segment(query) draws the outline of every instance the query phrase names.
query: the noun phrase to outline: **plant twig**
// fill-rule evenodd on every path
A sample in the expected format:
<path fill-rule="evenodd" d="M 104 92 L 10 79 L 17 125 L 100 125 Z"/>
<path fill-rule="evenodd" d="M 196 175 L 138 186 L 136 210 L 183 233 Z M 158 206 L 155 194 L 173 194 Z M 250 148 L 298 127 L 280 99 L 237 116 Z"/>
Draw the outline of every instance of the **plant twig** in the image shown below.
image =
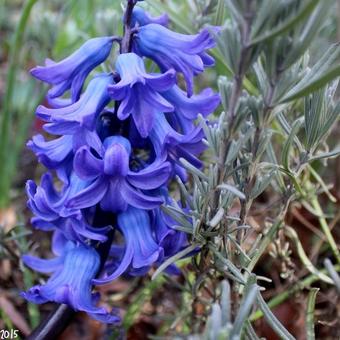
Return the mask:
<path fill-rule="evenodd" d="M 39 326 L 25 339 L 30 340 L 47 340 L 54 339 L 60 334 L 61 334 L 74 317 L 75 313 L 73 309 L 64 304 L 55 304 L 55 308 Z"/>
<path fill-rule="evenodd" d="M 314 274 L 308 276 L 304 279 L 303 280 L 298 282 L 293 286 L 289 289 L 284 290 L 283 292 L 277 295 L 268 302 L 267 305 L 271 308 L 273 308 L 277 306 L 286 301 L 289 297 L 302 290 L 308 287 L 315 282 L 319 280 L 318 276 Z M 251 315 L 250 320 L 253 321 L 257 320 L 263 317 L 263 315 L 262 311 L 258 310 L 256 312 Z M 319 271 L 322 273 L 326 275 L 327 271 L 328 270 L 324 269 L 323 269 Z M 340 270 L 340 265 L 337 265 L 333 267 L 338 271 Z"/>
<path fill-rule="evenodd" d="M 340 253 L 336 243 L 331 232 L 327 222 L 325 218 L 322 216 L 324 215 L 321 207 L 317 197 L 316 196 L 311 199 L 311 203 L 316 212 L 317 212 L 320 225 L 325 236 L 326 237 L 330 247 L 338 263 L 339 265 L 340 263 Z"/>

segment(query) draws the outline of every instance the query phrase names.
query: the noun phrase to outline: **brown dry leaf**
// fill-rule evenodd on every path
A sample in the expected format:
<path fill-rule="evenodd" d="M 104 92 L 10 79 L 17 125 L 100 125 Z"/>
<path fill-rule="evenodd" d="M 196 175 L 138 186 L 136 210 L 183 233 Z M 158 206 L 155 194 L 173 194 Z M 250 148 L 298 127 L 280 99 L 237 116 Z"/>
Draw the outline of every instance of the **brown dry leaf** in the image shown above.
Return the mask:
<path fill-rule="evenodd" d="M 12 273 L 12 269 L 10 260 L 8 259 L 3 259 L 0 263 L 0 276 L 2 280 L 6 280 L 9 279 Z"/>
<path fill-rule="evenodd" d="M 149 338 L 148 335 L 152 335 L 156 334 L 157 330 L 157 328 L 152 319 L 144 316 L 145 317 L 142 317 L 136 322 L 132 325 L 128 332 L 127 336 L 127 340 L 144 340 Z"/>
<path fill-rule="evenodd" d="M 17 216 L 14 208 L 12 207 L 7 207 L 9 208 L 1 209 L 0 212 L 0 227 L 1 225 L 4 229 L 6 233 L 16 226 L 17 220 Z"/>
<path fill-rule="evenodd" d="M 285 328 L 297 339 L 301 340 L 305 340 L 305 319 L 304 317 L 305 313 L 304 309 L 296 301 L 287 301 L 278 306 L 273 309 L 275 315 L 282 323 Z M 267 339 L 274 340 L 279 340 L 279 337 L 277 335 L 267 323 L 263 318 L 256 322 L 256 326 L 257 334 Z"/>
<path fill-rule="evenodd" d="M 118 279 L 118 280 L 113 281 L 109 284 L 103 286 L 99 286 L 98 285 L 97 290 L 102 293 L 113 292 L 123 292 L 129 289 L 129 288 L 131 284 L 129 281 L 121 280 Z"/>
<path fill-rule="evenodd" d="M 106 326 L 98 321 L 92 319 L 84 313 L 77 313 L 76 317 L 70 325 L 66 329 L 57 339 L 64 340 L 72 340 L 76 339 L 87 340 L 92 340 L 103 339 Z"/>
<path fill-rule="evenodd" d="M 6 314 L 15 326 L 26 336 L 30 334 L 31 330 L 29 326 L 26 321 L 14 306 L 11 302 L 11 301 L 6 298 L 3 293 L 1 293 L 0 298 L 0 307 Z"/>

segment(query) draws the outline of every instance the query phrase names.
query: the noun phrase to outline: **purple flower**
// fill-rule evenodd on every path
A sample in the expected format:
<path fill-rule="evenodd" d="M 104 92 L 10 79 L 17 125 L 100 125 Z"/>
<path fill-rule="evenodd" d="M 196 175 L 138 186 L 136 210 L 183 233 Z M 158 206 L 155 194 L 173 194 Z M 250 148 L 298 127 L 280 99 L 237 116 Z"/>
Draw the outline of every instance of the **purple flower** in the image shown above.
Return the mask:
<path fill-rule="evenodd" d="M 204 67 L 212 66 L 215 60 L 204 51 L 215 46 L 215 42 L 208 29 L 203 29 L 198 35 L 187 35 L 173 32 L 161 25 L 155 24 L 150 24 L 141 27 L 135 36 L 134 45 L 135 52 L 140 55 L 147 57 L 155 61 L 164 72 L 170 69 L 174 69 L 183 74 L 187 85 L 187 91 L 190 97 L 193 93 L 193 77 L 204 71 Z"/>
<path fill-rule="evenodd" d="M 46 173 L 42 177 L 40 186 L 37 186 L 33 181 L 29 180 L 26 185 L 26 189 L 28 197 L 28 206 L 35 215 L 31 221 L 34 227 L 45 231 L 58 230 L 62 232 L 69 239 L 75 241 L 83 242 L 87 239 L 97 240 L 103 242 L 107 239 L 105 235 L 108 231 L 109 227 L 96 228 L 91 226 L 85 219 L 79 210 L 65 208 L 65 203 L 66 199 L 86 186 L 86 183 L 73 175 L 69 184 L 64 186 L 61 192 L 56 191 L 53 184 L 53 179 L 50 173 Z"/>
<path fill-rule="evenodd" d="M 134 7 L 132 14 L 131 27 L 135 27 L 137 23 L 139 26 L 143 26 L 152 23 L 159 24 L 164 26 L 168 26 L 169 20 L 168 14 L 164 14 L 157 17 L 152 17 L 145 11 L 140 7 Z"/>
<path fill-rule="evenodd" d="M 80 209 L 95 206 L 98 202 L 104 211 L 119 212 L 127 209 L 128 204 L 134 207 L 144 209 L 152 209 L 158 206 L 163 202 L 161 198 L 148 195 L 143 192 L 154 189 L 165 183 L 169 177 L 170 169 L 170 164 L 164 161 L 164 157 L 156 159 L 152 164 L 140 171 L 136 172 L 131 171 L 129 167 L 129 162 L 131 151 L 131 146 L 128 140 L 123 137 L 113 136 L 105 139 L 103 146 L 100 150 L 97 150 L 97 156 L 92 152 L 89 147 L 84 146 L 77 151 L 74 161 L 74 169 L 78 176 L 83 179 L 91 182 L 91 184 L 70 199 L 66 205 L 70 208 Z"/>
<path fill-rule="evenodd" d="M 180 158 L 184 158 L 189 162 L 196 167 L 201 167 L 201 161 L 196 156 L 200 154 L 205 148 L 204 144 L 201 142 L 204 135 L 202 128 L 199 126 L 195 127 L 191 132 L 183 135 L 177 132 L 172 128 L 163 114 L 158 114 L 154 126 L 150 133 L 150 139 L 154 147 L 156 155 L 159 157 L 166 152 L 168 161 L 171 162 L 176 172 L 180 177 L 185 179 L 185 175 L 179 161 Z"/>
<path fill-rule="evenodd" d="M 73 135 L 65 135 L 53 140 L 46 141 L 42 135 L 38 134 L 38 135 L 33 136 L 32 140 L 27 143 L 27 146 L 38 156 L 38 160 L 49 169 L 54 169 L 62 165 L 67 162 L 71 155 L 73 148 Z"/>
<path fill-rule="evenodd" d="M 111 50 L 113 41 L 113 37 L 101 37 L 91 39 L 86 42 L 75 52 L 65 59 L 57 63 L 51 60 L 47 59 L 44 66 L 37 66 L 31 70 L 31 74 L 35 77 L 43 81 L 53 85 L 53 86 L 48 92 L 48 97 L 53 98 L 61 96 L 69 89 L 71 89 L 71 97 L 73 102 L 78 101 L 82 87 L 87 76 L 92 70 L 107 58 Z"/>
<path fill-rule="evenodd" d="M 80 128 L 72 135 L 65 135 L 53 140 L 46 141 L 42 135 L 37 135 L 32 138 L 32 140 L 27 143 L 27 146 L 37 155 L 40 162 L 49 169 L 56 169 L 58 177 L 66 184 L 69 180 L 69 176 L 72 171 L 73 155 L 75 151 L 83 145 L 87 145 L 96 149 L 102 144 L 96 132 Z M 45 124 L 44 128 L 49 128 L 49 124 Z"/>
<path fill-rule="evenodd" d="M 199 113 L 205 117 L 209 114 L 213 112 L 220 103 L 220 97 L 218 94 L 214 93 L 212 89 L 208 88 L 204 89 L 201 93 L 188 97 L 186 93 L 177 86 L 175 85 L 170 89 L 161 94 L 162 96 L 174 106 L 175 118 L 174 115 L 169 114 L 169 118 L 176 121 L 179 127 L 186 133 L 192 130 L 192 121 L 197 119 Z"/>
<path fill-rule="evenodd" d="M 174 70 L 169 70 L 163 74 L 147 74 L 145 70 L 143 59 L 133 53 L 126 53 L 118 56 L 116 63 L 116 69 L 121 78 L 120 82 L 108 87 L 111 97 L 117 101 L 121 101 L 119 107 L 117 114 L 119 119 L 124 120 L 131 114 L 138 130 L 142 137 L 147 137 L 152 128 L 155 117 L 159 112 L 170 112 L 174 109 L 172 105 L 160 95 L 160 92 L 164 92 L 174 85 L 175 81 L 175 74 Z"/>
<path fill-rule="evenodd" d="M 100 266 L 100 256 L 92 247 L 81 245 L 76 246 L 70 243 L 65 248 L 63 254 L 59 257 L 49 260 L 45 260 L 29 256 L 23 256 L 24 263 L 33 269 L 45 273 L 53 273 L 46 284 L 34 286 L 27 291 L 20 294 L 30 302 L 41 304 L 50 301 L 67 304 L 77 311 L 85 311 L 94 319 L 107 323 L 116 323 L 120 321 L 119 317 L 108 312 L 104 308 L 96 307 L 95 305 L 98 298 L 98 294 L 92 294 L 92 281 L 96 276 Z"/>
<path fill-rule="evenodd" d="M 118 228 L 124 236 L 125 244 L 124 254 L 117 268 L 110 274 L 102 278 L 93 280 L 93 284 L 104 284 L 109 282 L 128 271 L 134 270 L 136 275 L 136 270 L 143 273 L 148 270 L 151 265 L 156 262 L 160 255 L 162 250 L 156 242 L 152 234 L 149 215 L 146 211 L 138 209 L 129 206 L 126 211 L 119 214 L 117 218 Z"/>
<path fill-rule="evenodd" d="M 52 125 L 47 126 L 46 130 L 55 134 L 72 134 L 78 131 L 79 127 L 85 127 L 89 130 L 94 130 L 97 117 L 109 102 L 110 98 L 107 91 L 107 86 L 113 83 L 113 74 L 100 74 L 92 79 L 85 92 L 78 101 L 68 106 L 55 109 L 48 108 L 43 106 L 39 106 L 36 111 L 38 117 L 44 120 L 52 123 Z"/>

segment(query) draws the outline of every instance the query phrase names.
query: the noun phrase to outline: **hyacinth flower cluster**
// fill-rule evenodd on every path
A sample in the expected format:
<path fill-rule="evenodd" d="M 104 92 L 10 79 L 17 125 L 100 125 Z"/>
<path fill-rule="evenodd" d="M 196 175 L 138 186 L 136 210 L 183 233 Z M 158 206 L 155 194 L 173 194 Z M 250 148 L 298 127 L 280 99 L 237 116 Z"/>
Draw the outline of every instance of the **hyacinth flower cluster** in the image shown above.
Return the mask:
<path fill-rule="evenodd" d="M 49 301 L 66 304 L 77 311 L 85 311 L 92 317 L 106 323 L 119 323 L 119 315 L 98 306 L 98 294 L 93 292 L 95 286 L 108 283 L 123 275 L 128 276 L 145 275 L 152 266 L 156 267 L 186 247 L 188 242 L 186 234 L 171 227 L 176 223 L 161 210 L 161 204 L 172 202 L 168 192 L 168 184 L 178 175 L 185 182 L 188 176 L 178 159 L 183 158 L 198 168 L 202 165 L 198 157 L 204 149 L 202 127 L 195 122 L 199 114 L 206 116 L 213 112 L 220 102 L 219 96 L 208 88 L 194 95 L 193 82 L 195 75 L 203 72 L 205 67 L 213 65 L 213 60 L 206 52 L 215 45 L 210 30 L 204 29 L 196 35 L 185 35 L 173 32 L 168 27 L 168 16 L 152 17 L 131 0 L 124 18 L 125 32 L 124 38 L 110 37 L 91 38 L 67 58 L 58 62 L 47 60 L 44 66 L 36 67 L 30 71 L 34 77 L 51 85 L 46 98 L 47 105 L 37 107 L 36 115 L 45 122 L 44 129 L 50 137 L 39 135 L 33 137 L 28 146 L 37 156 L 40 162 L 48 169 L 38 184 L 31 180 L 27 182 L 28 205 L 33 213 L 32 224 L 35 228 L 52 233 L 52 251 L 56 257 L 47 260 L 28 255 L 23 256 L 24 263 L 32 269 L 50 275 L 46 283 L 35 286 L 21 294 L 31 302 L 41 304 Z M 114 61 L 115 69 L 110 73 L 100 73 L 93 69 L 108 60 Z M 116 43 L 121 45 L 119 54 L 114 57 L 109 54 Z M 180 270 L 173 265 L 166 270 L 175 275 Z M 147 71 L 146 58 L 153 62 L 152 72 Z M 129 35 L 128 49 L 123 42 L 128 30 Z"/>

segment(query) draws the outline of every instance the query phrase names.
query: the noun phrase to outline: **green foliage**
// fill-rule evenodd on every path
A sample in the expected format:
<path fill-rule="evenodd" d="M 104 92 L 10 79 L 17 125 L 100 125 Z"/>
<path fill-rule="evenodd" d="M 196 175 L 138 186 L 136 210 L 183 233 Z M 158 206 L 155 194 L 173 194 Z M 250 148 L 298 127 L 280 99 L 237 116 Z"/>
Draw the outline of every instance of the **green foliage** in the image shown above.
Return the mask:
<path fill-rule="evenodd" d="M 262 297 L 260 287 L 256 282 L 261 279 L 256 273 L 256 265 L 281 229 L 294 246 L 303 265 L 311 274 L 306 283 L 319 280 L 331 285 L 337 285 L 336 270 L 331 270 L 329 275 L 309 259 L 295 230 L 285 224 L 285 216 L 291 202 L 302 202 L 306 208 L 312 196 L 312 206 L 309 210 L 318 216 L 323 215 L 317 200 L 319 189 L 329 192 L 321 177 L 317 178 L 310 162 L 337 156 L 340 152 L 337 146 L 333 151 L 325 150 L 327 138 L 339 119 L 339 106 L 336 91 L 339 74 L 339 44 L 332 45 L 318 61 L 310 57 L 309 48 L 313 49 L 318 36 L 333 5 L 331 1 L 306 0 L 296 1 L 245 0 L 241 1 L 225 0 L 224 19 L 219 12 L 214 21 L 223 22 L 223 29 L 217 36 L 217 54 L 223 60 L 217 69 L 219 75 L 218 84 L 222 102 L 222 110 L 215 125 L 207 125 L 201 118 L 211 158 L 206 159 L 206 171 L 200 171 L 181 161 L 193 178 L 191 199 L 189 189 L 180 183 L 181 202 L 190 209 L 185 213 L 176 205 L 164 207 L 165 211 L 180 224 L 175 229 L 186 231 L 200 252 L 193 261 L 196 265 L 196 278 L 201 280 L 201 273 L 206 271 L 210 274 L 200 286 L 214 285 L 214 280 L 228 280 L 238 294 L 237 302 L 230 303 L 234 296 L 220 297 L 221 303 L 213 302 L 203 337 L 207 339 L 222 339 L 257 338 L 249 313 L 256 306 L 267 321 L 280 338 L 294 339 L 275 316 Z M 252 227 L 246 222 L 252 207 L 264 192 L 270 193 L 280 203 L 266 212 L 263 230 L 250 250 L 246 245 L 246 240 L 252 232 Z M 167 11 L 177 27 L 183 28 L 186 33 L 193 31 L 174 9 L 174 3 L 167 1 L 154 8 Z M 336 244 L 326 220 L 321 216 L 320 223 L 328 245 L 337 259 Z M 307 333 L 311 337 L 313 325 L 313 297 L 310 296 L 308 306 Z M 231 309 L 236 316 L 233 321 L 222 311 Z M 299 290 L 298 285 L 283 298 Z M 166 266 L 180 257 L 177 256 L 167 261 Z M 222 291 L 230 291 L 225 282 Z M 316 179 L 316 184 L 310 178 L 309 173 Z M 198 292 L 191 299 L 199 299 Z M 157 275 L 164 269 L 159 267 Z M 221 1 L 216 8 L 221 8 Z"/>

